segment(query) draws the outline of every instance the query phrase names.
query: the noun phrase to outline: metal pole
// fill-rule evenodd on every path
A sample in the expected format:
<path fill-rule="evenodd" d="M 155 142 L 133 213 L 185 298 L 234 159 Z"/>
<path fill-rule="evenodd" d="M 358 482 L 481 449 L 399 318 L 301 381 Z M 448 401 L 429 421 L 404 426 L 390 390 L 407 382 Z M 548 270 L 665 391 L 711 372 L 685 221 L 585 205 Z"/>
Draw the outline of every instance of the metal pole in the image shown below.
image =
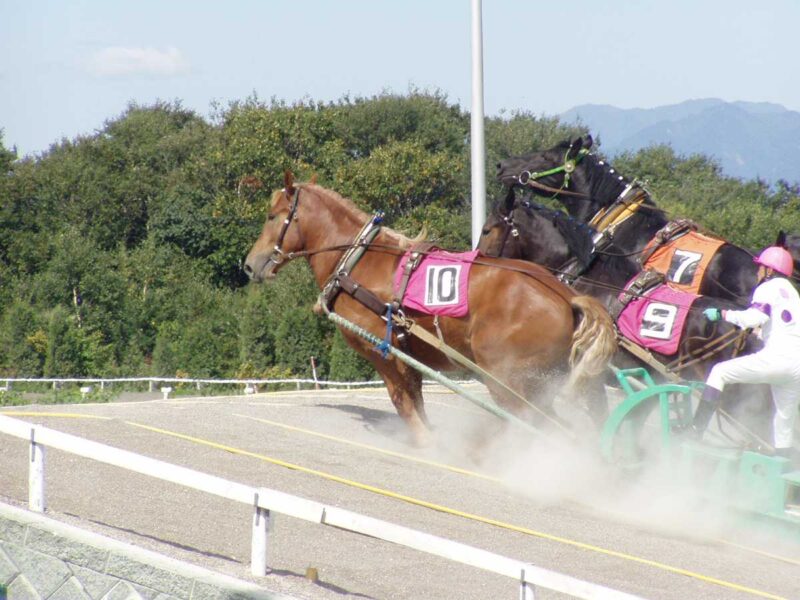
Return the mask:
<path fill-rule="evenodd" d="M 484 127 L 483 84 L 482 18 L 482 0 L 472 0 L 472 96 L 471 119 L 471 190 L 472 248 L 477 247 L 482 227 L 486 219 L 485 200 L 486 189 L 485 182 L 485 150 Z"/>

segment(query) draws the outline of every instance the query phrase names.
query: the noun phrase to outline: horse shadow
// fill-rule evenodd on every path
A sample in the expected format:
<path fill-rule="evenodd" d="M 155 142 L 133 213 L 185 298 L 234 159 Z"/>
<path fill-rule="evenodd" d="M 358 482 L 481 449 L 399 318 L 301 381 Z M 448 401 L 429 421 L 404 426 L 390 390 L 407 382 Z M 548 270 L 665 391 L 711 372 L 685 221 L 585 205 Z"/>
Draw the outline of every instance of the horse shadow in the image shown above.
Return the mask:
<path fill-rule="evenodd" d="M 397 414 L 387 410 L 380 410 L 356 405 L 344 404 L 320 404 L 318 407 L 337 410 L 349 414 L 368 431 L 384 437 L 393 438 L 403 434 L 405 430 L 405 425 L 402 419 Z"/>

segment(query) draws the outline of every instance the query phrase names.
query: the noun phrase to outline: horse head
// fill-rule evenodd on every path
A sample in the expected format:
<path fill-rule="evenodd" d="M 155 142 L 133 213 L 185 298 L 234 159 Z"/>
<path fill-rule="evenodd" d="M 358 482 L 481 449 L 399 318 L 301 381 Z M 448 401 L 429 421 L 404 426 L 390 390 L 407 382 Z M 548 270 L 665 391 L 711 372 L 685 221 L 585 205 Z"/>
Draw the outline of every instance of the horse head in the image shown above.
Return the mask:
<path fill-rule="evenodd" d="M 261 234 L 248 253 L 243 268 L 252 281 L 259 282 L 274 277 L 284 262 L 292 257 L 292 253 L 302 250 L 302 238 L 298 225 L 292 226 L 297 220 L 297 212 L 301 188 L 294 186 L 294 175 L 288 170 L 284 177 L 284 188 L 273 193 L 270 207 Z"/>
<path fill-rule="evenodd" d="M 545 186 L 557 189 L 562 187 L 584 155 L 588 154 L 593 144 L 592 136 L 579 137 L 574 140 L 566 140 L 549 149 L 506 159 L 497 163 L 497 179 L 506 186 L 521 185 L 528 185 L 529 181 L 535 181 Z"/>
<path fill-rule="evenodd" d="M 493 208 L 484 226 L 478 247 L 485 255 L 529 260 L 551 268 L 557 268 L 563 265 L 570 256 L 576 257 L 580 264 L 585 267 L 591 262 L 594 248 L 593 232 L 591 228 L 560 211 L 551 209 L 526 199 L 517 200 L 513 187 L 503 200 L 494 203 Z"/>
<path fill-rule="evenodd" d="M 512 213 L 515 207 L 516 197 L 514 188 L 508 188 L 506 196 L 501 200 L 494 202 L 489 215 L 483 226 L 480 238 L 477 247 L 484 255 L 492 257 L 517 258 L 523 258 L 519 242 L 519 231 L 513 221 Z"/>

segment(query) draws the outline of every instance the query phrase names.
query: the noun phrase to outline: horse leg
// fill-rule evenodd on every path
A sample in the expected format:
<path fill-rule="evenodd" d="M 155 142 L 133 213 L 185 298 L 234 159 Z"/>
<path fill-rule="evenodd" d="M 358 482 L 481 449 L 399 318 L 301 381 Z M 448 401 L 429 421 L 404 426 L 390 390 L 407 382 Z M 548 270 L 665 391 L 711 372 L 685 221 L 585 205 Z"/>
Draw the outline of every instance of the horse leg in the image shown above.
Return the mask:
<path fill-rule="evenodd" d="M 398 414 L 404 421 L 411 432 L 412 444 L 418 447 L 425 447 L 430 445 L 431 437 L 421 390 L 422 386 L 422 377 L 420 373 L 395 357 L 384 358 L 375 350 L 374 346 L 355 334 L 345 329 L 339 329 L 349 345 L 372 365 L 383 380 L 387 388 L 391 400 Z"/>
<path fill-rule="evenodd" d="M 422 376 L 418 371 L 394 358 L 385 361 L 379 357 L 373 363 L 386 384 L 391 400 L 395 407 L 399 416 L 403 419 L 409 428 L 411 433 L 413 445 L 420 448 L 429 446 L 431 442 L 431 435 L 422 394 Z"/>
<path fill-rule="evenodd" d="M 499 374 L 491 373 L 519 395 L 513 394 L 503 387 L 491 382 L 486 382 L 487 388 L 497 404 L 513 414 L 538 426 L 554 422 L 564 424 L 553 408 L 553 400 L 554 394 L 549 394 L 546 388 L 549 377 L 537 374 L 536 368 L 525 368 L 514 370 L 501 370 Z"/>
<path fill-rule="evenodd" d="M 605 376 L 594 378 L 587 382 L 580 392 L 584 399 L 586 410 L 599 432 L 602 429 L 609 415 L 609 409 L 604 382 Z"/>

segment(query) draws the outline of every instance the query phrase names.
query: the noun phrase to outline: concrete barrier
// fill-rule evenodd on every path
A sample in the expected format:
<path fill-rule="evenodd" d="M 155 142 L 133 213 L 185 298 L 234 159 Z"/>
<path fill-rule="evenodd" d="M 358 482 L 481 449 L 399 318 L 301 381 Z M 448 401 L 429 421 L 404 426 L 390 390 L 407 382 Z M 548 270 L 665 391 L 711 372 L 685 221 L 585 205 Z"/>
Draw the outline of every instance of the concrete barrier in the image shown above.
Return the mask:
<path fill-rule="evenodd" d="M 121 598 L 132 600 L 155 598 L 162 600 L 250 600 L 293 600 L 288 596 L 267 591 L 256 585 L 223 575 L 56 521 L 45 516 L 0 503 L 0 599 L 6 594 L 9 600 L 24 598 L 87 600 Z"/>

